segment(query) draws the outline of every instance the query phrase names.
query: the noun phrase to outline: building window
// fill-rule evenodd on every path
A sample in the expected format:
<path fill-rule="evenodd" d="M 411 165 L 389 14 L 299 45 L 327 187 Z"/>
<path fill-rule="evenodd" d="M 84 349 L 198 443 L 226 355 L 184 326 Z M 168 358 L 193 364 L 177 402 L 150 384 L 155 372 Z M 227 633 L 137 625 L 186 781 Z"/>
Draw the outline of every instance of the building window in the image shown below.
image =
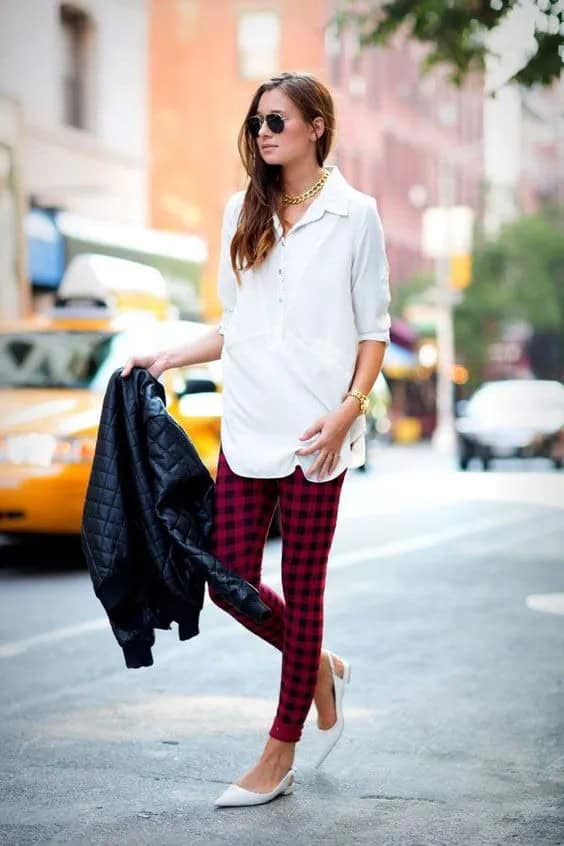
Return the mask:
<path fill-rule="evenodd" d="M 63 3 L 60 7 L 60 20 L 63 37 L 63 47 L 62 66 L 63 70 L 62 89 L 62 119 L 65 124 L 82 129 L 86 128 L 87 115 L 86 110 L 87 56 L 88 44 L 91 26 L 89 17 L 81 8 L 69 3 Z"/>
<path fill-rule="evenodd" d="M 366 93 L 366 80 L 363 71 L 364 61 L 364 57 L 358 33 L 355 33 L 353 40 L 350 67 L 350 73 L 348 81 L 348 93 L 353 98 L 362 99 Z"/>
<path fill-rule="evenodd" d="M 376 112 L 379 108 L 382 96 L 383 78 L 383 74 L 381 70 L 382 56 L 382 52 L 380 48 L 376 47 L 370 47 L 366 55 L 366 68 L 365 72 L 366 84 L 366 99 L 368 107 Z"/>
<path fill-rule="evenodd" d="M 27 305 L 22 296 L 23 291 L 20 287 L 21 265 L 21 244 L 18 237 L 19 227 L 19 215 L 15 167 L 16 163 L 15 150 L 0 143 L 0 242 L 2 246 L 0 253 L 0 312 L 4 318 L 16 317 L 25 310 Z M 2 109 L 2 117 L 7 127 L 11 126 L 12 118 L 11 109 L 12 103 L 6 103 L 6 110 Z M 7 131 L 8 136 L 11 130 L 9 127 Z"/>
<path fill-rule="evenodd" d="M 362 74 L 363 64 L 363 50 L 358 33 L 355 33 L 352 45 L 351 66 L 351 74 L 356 75 Z"/>
<path fill-rule="evenodd" d="M 329 76 L 331 84 L 336 87 L 340 86 L 341 82 L 342 43 L 341 38 L 335 25 L 332 24 L 326 27 L 324 36 L 325 48 L 325 52 L 329 67 Z"/>
<path fill-rule="evenodd" d="M 363 190 L 363 163 L 361 154 L 357 151 L 354 151 L 351 156 L 351 184 L 358 190 Z"/>
<path fill-rule="evenodd" d="M 276 12 L 268 11 L 256 11 L 239 14 L 237 39 L 239 59 L 239 73 L 241 78 L 252 80 L 271 76 L 279 70 L 280 58 L 280 17 Z"/>

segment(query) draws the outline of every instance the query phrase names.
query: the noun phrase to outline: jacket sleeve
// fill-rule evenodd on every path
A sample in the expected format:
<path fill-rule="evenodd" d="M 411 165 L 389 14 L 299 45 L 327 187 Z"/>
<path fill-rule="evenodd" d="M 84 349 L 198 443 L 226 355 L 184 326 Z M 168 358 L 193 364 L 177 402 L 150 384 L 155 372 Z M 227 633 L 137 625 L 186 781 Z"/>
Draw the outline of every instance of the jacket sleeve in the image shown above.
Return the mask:
<path fill-rule="evenodd" d="M 356 232 L 352 273 L 352 301 L 359 341 L 370 339 L 381 340 L 388 344 L 390 340 L 391 317 L 388 311 L 391 299 L 389 284 L 389 269 L 385 246 L 384 232 L 374 197 L 369 197 L 369 201 L 364 209 Z"/>
<path fill-rule="evenodd" d="M 123 447 L 124 422 L 122 389 L 123 383 L 118 369 L 111 376 L 104 397 L 93 460 L 83 508 L 81 527 L 81 544 L 95 593 L 107 614 L 114 636 L 123 651 L 126 667 L 150 666 L 153 662 L 150 648 L 154 643 L 154 632 L 151 618 L 143 600 L 143 570 L 138 564 L 130 541 L 122 480 L 117 465 L 127 457 L 119 454 Z"/>
<path fill-rule="evenodd" d="M 123 652 L 126 668 L 137 668 L 154 665 L 151 647 L 155 644 L 154 630 L 146 617 L 145 609 L 139 603 L 129 600 L 113 608 L 108 614 L 111 627 L 115 637 Z"/>
<path fill-rule="evenodd" d="M 93 494 L 87 495 L 84 516 L 80 534 L 82 548 L 93 586 L 94 592 L 104 609 L 115 638 L 123 652 L 125 663 L 128 668 L 135 668 L 153 665 L 153 660 L 151 648 L 155 641 L 153 624 L 142 601 L 138 598 L 137 579 L 131 571 L 126 577 L 116 563 L 118 556 L 114 555 L 108 556 L 108 544 L 113 545 L 115 537 L 111 532 L 111 523 L 103 535 L 101 543 L 98 521 L 92 519 L 92 509 L 99 511 L 100 502 L 96 500 Z M 94 472 L 94 482 L 100 477 Z"/>

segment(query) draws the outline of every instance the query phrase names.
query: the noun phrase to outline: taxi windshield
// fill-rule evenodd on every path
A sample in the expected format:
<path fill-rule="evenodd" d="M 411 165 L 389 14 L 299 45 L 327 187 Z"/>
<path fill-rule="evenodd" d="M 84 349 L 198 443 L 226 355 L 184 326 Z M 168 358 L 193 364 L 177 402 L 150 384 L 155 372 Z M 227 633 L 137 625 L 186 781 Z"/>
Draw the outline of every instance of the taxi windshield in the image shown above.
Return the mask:
<path fill-rule="evenodd" d="M 114 366 L 119 366 L 119 361 L 114 361 L 116 334 L 105 331 L 83 330 L 31 331 L 0 334 L 0 387 L 102 389 Z"/>

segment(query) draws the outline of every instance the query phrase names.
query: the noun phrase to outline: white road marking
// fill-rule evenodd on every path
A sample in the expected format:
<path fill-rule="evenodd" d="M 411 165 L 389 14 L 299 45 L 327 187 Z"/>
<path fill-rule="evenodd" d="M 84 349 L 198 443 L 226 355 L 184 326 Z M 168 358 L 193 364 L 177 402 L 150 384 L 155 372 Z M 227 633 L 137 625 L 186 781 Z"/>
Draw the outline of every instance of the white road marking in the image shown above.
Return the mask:
<path fill-rule="evenodd" d="M 400 556 L 406 553 L 428 549 L 459 538 L 467 537 L 486 531 L 523 523 L 523 517 L 514 518 L 508 519 L 492 519 L 469 525 L 467 521 L 441 530 L 398 541 L 358 548 L 350 552 L 336 553 L 330 556 L 329 570 L 341 569 L 371 560 L 384 559 Z M 89 632 L 108 629 L 110 624 L 106 616 L 82 623 L 57 629 L 27 638 L 0 644 L 0 659 L 20 655 L 36 647 L 73 637 Z M 281 584 L 281 576 L 279 572 L 269 575 L 269 584 Z M 270 564 L 274 560 L 267 556 Z"/>
<path fill-rule="evenodd" d="M 533 610 L 550 613 L 564 615 L 564 593 L 549 593 L 545 594 L 531 594 L 526 597 L 525 605 Z"/>
<path fill-rule="evenodd" d="M 76 625 L 59 628 L 41 634 L 18 640 L 0 644 L 0 658 L 9 658 L 23 653 L 35 647 L 76 636 L 86 632 L 102 630 L 109 627 L 109 622 L 107 618 L 97 618 Z"/>
<path fill-rule="evenodd" d="M 520 523 L 520 519 L 511 518 L 502 520 L 485 520 L 470 527 L 467 521 L 440 531 L 432 532 L 414 538 L 397 541 L 382 545 L 362 548 L 349 553 L 336 554 L 331 560 L 330 566 L 333 570 L 353 565 L 368 560 L 398 556 L 411 552 L 429 548 L 440 545 L 446 542 L 486 531 Z"/>
<path fill-rule="evenodd" d="M 425 534 L 399 541 L 356 549 L 350 552 L 336 553 L 330 556 L 329 570 L 340 569 L 368 561 L 396 557 L 406 553 L 428 549 L 446 542 L 490 530 L 515 525 L 521 525 L 523 521 L 522 517 L 513 518 L 487 520 L 471 525 L 466 522 L 438 531 Z M 281 580 L 280 574 L 276 574 L 276 580 L 279 584 Z M 269 581 L 273 581 L 272 576 Z"/>

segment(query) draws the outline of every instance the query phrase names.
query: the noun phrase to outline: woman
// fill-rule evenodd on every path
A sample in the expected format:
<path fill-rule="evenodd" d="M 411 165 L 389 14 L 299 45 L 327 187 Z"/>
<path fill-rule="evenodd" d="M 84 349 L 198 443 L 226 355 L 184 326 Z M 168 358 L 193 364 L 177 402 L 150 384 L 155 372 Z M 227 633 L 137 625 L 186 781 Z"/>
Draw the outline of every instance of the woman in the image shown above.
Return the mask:
<path fill-rule="evenodd" d="M 234 614 L 239 621 L 282 652 L 282 669 L 278 709 L 259 761 L 215 800 L 217 805 L 261 804 L 293 789 L 295 747 L 313 700 L 318 711 L 317 726 L 323 732 L 324 744 L 318 766 L 343 733 L 342 696 L 351 671 L 348 662 L 321 648 L 326 567 L 336 522 L 340 493 L 347 469 L 364 464 L 367 397 L 381 368 L 390 328 L 388 270 L 382 228 L 375 200 L 350 186 L 336 166 L 324 166 L 335 135 L 334 107 L 328 88 L 308 73 L 283 73 L 259 85 L 239 133 L 238 148 L 249 179 L 247 188 L 230 196 L 224 209 L 218 289 L 224 312 L 220 324 L 198 341 L 156 355 L 130 359 L 122 372 L 125 377 L 135 365 L 147 368 L 157 379 L 165 369 L 223 358 L 223 408 L 212 543 L 217 558 L 257 586 L 273 613 L 266 623 L 256 625 Z M 283 598 L 260 581 L 263 549 L 277 500 L 281 505 Z M 213 602 L 234 613 L 211 592 Z"/>

